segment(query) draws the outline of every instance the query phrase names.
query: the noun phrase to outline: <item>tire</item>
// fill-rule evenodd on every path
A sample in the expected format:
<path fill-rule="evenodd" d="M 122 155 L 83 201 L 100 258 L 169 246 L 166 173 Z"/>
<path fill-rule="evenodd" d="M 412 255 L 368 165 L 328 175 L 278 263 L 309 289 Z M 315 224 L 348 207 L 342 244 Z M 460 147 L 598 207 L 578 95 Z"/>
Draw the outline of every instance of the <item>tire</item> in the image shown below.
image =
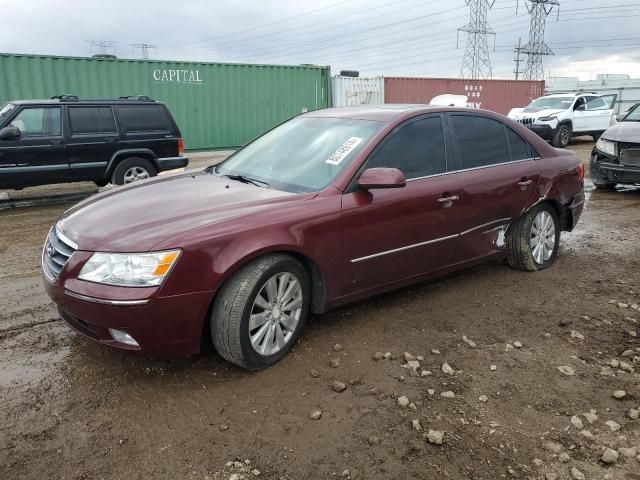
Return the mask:
<path fill-rule="evenodd" d="M 123 185 L 144 179 L 153 177 L 157 175 L 157 170 L 153 164 L 150 161 L 143 158 L 135 157 L 130 157 L 119 162 L 113 172 L 111 182 L 116 185 Z"/>
<path fill-rule="evenodd" d="M 247 370 L 257 370 L 269 367 L 283 358 L 295 343 L 306 323 L 310 304 L 310 281 L 304 268 L 296 259 L 284 254 L 272 254 L 255 260 L 240 269 L 225 283 L 215 298 L 210 318 L 211 336 L 215 349 L 225 360 Z M 280 309 L 280 292 L 290 288 L 300 294 L 291 299 L 289 305 L 299 303 L 300 307 L 294 310 Z M 274 296 L 269 296 L 267 284 L 275 280 Z M 250 322 L 251 316 L 257 319 L 252 328 Z M 271 303 L 275 297 L 278 303 L 276 307 Z M 294 279 L 301 289 L 295 290 Z M 271 310 L 264 308 L 259 303 L 270 306 Z M 289 302 L 285 298 L 284 307 Z M 279 346 L 277 339 L 283 340 Z"/>
<path fill-rule="evenodd" d="M 593 182 L 596 189 L 603 190 L 614 190 L 617 184 L 615 183 L 606 182 L 606 183 Z"/>
<path fill-rule="evenodd" d="M 549 203 L 541 203 L 533 208 L 512 224 L 507 234 L 508 262 L 511 267 L 518 270 L 534 272 L 545 269 L 552 265 L 556 259 L 560 237 L 560 227 L 557 212 Z M 543 230 L 542 235 L 546 233 L 548 241 L 543 245 L 548 246 L 552 239 L 553 245 L 548 256 L 546 250 L 535 249 L 533 244 L 535 235 L 534 224 L 539 225 L 545 223 L 547 218 L 552 222 L 553 230 Z"/>
<path fill-rule="evenodd" d="M 552 140 L 552 145 L 557 148 L 566 148 L 568 145 L 572 135 L 572 127 L 568 124 L 562 124 L 558 126 Z"/>

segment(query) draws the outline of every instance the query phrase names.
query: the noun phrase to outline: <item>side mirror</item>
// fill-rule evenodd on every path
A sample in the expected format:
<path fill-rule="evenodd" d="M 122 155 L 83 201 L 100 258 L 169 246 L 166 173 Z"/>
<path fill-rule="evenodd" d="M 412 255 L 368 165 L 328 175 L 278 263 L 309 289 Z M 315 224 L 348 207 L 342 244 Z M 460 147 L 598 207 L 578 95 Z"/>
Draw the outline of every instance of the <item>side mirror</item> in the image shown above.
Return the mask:
<path fill-rule="evenodd" d="M 20 131 L 17 127 L 13 126 L 8 126 L 1 129 L 0 130 L 0 140 L 13 140 L 17 139 L 21 136 L 21 132 Z"/>
<path fill-rule="evenodd" d="M 363 172 L 358 181 L 359 187 L 366 190 L 375 189 L 398 188 L 404 187 L 406 184 L 406 178 L 403 172 L 395 168 L 369 168 Z"/>

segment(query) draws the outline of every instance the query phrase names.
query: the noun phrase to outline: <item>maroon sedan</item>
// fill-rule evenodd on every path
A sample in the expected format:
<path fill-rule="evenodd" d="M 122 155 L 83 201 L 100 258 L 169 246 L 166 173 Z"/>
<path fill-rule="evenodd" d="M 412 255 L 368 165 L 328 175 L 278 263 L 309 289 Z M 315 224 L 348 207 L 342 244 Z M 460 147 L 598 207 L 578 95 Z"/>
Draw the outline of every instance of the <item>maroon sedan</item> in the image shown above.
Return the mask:
<path fill-rule="evenodd" d="M 514 269 L 534 271 L 549 267 L 556 258 L 561 231 L 571 231 L 580 217 L 584 203 L 582 165 L 573 152 L 555 149 L 525 128 L 501 116 L 485 111 L 442 107 L 386 105 L 321 110 L 301 115 L 269 131 L 215 167 L 178 176 L 153 179 L 97 194 L 67 211 L 49 233 L 41 256 L 46 288 L 64 320 L 80 333 L 106 345 L 155 357 L 185 356 L 199 352 L 203 335 L 209 332 L 215 349 L 227 360 L 246 369 L 259 369 L 273 364 L 288 352 L 304 328 L 309 312 L 320 313 L 336 306 L 489 260 L 505 258 Z"/>

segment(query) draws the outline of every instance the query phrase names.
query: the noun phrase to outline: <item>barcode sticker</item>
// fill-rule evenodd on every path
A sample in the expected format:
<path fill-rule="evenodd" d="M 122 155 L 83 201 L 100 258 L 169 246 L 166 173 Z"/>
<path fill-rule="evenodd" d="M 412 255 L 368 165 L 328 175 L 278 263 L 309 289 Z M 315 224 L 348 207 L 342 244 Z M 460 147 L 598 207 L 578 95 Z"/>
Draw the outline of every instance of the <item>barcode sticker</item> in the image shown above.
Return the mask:
<path fill-rule="evenodd" d="M 363 139 L 359 137 L 351 137 L 343 143 L 326 161 L 327 164 L 338 165 L 361 143 Z"/>

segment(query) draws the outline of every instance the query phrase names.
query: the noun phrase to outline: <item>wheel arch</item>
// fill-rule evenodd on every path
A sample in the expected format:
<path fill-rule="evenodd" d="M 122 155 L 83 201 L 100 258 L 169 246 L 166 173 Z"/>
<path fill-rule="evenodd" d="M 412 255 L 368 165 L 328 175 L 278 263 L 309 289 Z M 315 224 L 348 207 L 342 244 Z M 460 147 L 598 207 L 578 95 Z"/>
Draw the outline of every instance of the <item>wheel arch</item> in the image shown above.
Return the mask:
<path fill-rule="evenodd" d="M 126 159 L 136 157 L 142 158 L 151 162 L 157 170 L 159 168 L 158 157 L 153 150 L 146 148 L 139 148 L 135 149 L 126 149 L 115 152 L 110 159 L 104 172 L 104 178 L 109 179 L 113 173 L 118 163 Z"/>

